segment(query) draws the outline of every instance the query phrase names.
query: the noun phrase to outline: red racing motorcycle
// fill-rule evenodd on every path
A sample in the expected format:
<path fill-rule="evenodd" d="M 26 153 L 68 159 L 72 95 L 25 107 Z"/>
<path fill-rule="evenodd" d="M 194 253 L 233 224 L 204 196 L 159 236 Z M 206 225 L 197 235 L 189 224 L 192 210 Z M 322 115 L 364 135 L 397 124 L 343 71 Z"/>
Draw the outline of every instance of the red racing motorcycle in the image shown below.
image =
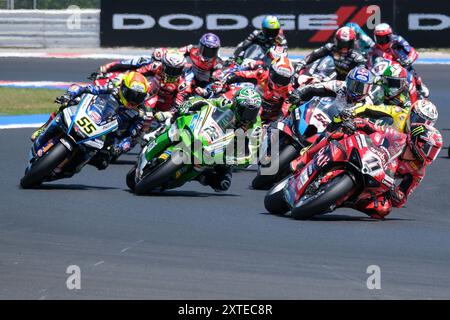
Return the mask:
<path fill-rule="evenodd" d="M 264 199 L 265 208 L 272 214 L 284 214 L 290 211 L 293 218 L 298 219 L 307 219 L 314 216 L 330 212 L 339 207 L 353 207 L 358 201 L 370 199 L 375 195 L 388 192 L 394 188 L 395 184 L 394 175 L 397 163 L 395 159 L 401 152 L 403 146 L 396 142 L 394 133 L 388 139 L 385 134 L 377 132 L 368 135 L 358 131 L 353 134 L 349 135 L 338 141 L 333 139 L 315 155 L 312 160 L 299 170 L 286 178 L 269 190 Z"/>

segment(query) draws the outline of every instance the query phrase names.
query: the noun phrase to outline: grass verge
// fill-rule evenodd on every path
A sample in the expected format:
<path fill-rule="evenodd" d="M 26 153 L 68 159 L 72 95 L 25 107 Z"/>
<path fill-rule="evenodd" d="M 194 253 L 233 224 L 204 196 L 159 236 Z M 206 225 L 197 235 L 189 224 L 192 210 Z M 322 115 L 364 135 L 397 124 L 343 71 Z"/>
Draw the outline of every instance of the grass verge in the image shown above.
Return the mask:
<path fill-rule="evenodd" d="M 57 106 L 53 101 L 57 96 L 61 95 L 66 91 L 62 90 L 36 89 L 14 88 L 0 88 L 0 115 L 34 114 L 40 114 L 49 113 L 55 110 Z"/>

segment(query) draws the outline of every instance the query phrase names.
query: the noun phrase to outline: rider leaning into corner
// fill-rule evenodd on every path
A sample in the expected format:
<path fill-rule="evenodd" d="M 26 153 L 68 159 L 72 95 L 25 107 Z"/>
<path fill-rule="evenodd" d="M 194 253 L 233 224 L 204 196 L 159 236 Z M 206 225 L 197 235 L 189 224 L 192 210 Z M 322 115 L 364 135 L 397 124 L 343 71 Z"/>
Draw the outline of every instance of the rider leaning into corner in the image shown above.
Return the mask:
<path fill-rule="evenodd" d="M 235 59 L 244 51 L 254 44 L 261 46 L 267 52 L 271 47 L 276 46 L 283 47 L 286 51 L 288 48 L 287 41 L 285 37 L 279 21 L 276 16 L 269 15 L 265 17 L 263 21 L 262 20 L 261 30 L 255 30 L 243 41 L 238 44 L 233 54 Z"/>
<path fill-rule="evenodd" d="M 416 50 L 401 36 L 393 33 L 392 28 L 387 23 L 383 23 L 376 26 L 374 32 L 375 44 L 369 52 L 368 55 L 368 63 L 372 65 L 375 64 L 377 58 L 388 55 L 398 62 L 410 72 L 413 74 L 419 91 L 423 97 L 429 97 L 429 91 L 416 71 L 413 67 L 413 63 L 417 60 L 418 54 Z"/>
<path fill-rule="evenodd" d="M 350 28 L 354 31 L 356 36 L 355 43 L 355 49 L 357 50 L 366 57 L 368 53 L 375 44 L 374 42 L 357 23 L 353 22 L 350 22 L 345 25 L 346 26 Z"/>
<path fill-rule="evenodd" d="M 261 131 L 261 119 L 259 115 L 261 106 L 261 97 L 253 88 L 243 88 L 238 90 L 232 100 L 224 98 L 206 99 L 199 97 L 193 97 L 185 101 L 179 109 L 179 114 L 182 115 L 197 111 L 207 104 L 211 105 L 217 108 L 227 108 L 232 110 L 235 115 L 234 129 L 242 129 L 246 137 L 244 146 L 244 150 L 236 150 L 234 157 L 225 159 L 227 163 L 233 163 L 233 166 L 246 167 L 257 157 L 257 152 L 259 147 Z M 217 192 L 228 190 L 231 185 L 232 175 L 231 165 L 217 165 L 210 170 L 206 171 L 196 179 L 202 184 L 210 186 Z"/>
<path fill-rule="evenodd" d="M 142 127 L 145 120 L 145 108 L 144 103 L 147 97 L 149 88 L 149 84 L 145 77 L 141 74 L 136 72 L 128 72 L 120 75 L 116 78 L 110 81 L 104 86 L 97 86 L 89 85 L 85 86 L 73 85 L 68 89 L 67 93 L 68 97 L 64 96 L 57 98 L 57 102 L 63 102 L 63 107 L 51 114 L 50 118 L 43 126 L 33 133 L 32 140 L 38 139 L 45 134 L 47 128 L 55 116 L 65 107 L 76 102 L 76 98 L 85 93 L 89 93 L 94 95 L 105 94 L 110 94 L 117 101 L 119 106 L 117 110 L 119 128 L 108 137 L 109 141 L 102 150 L 91 159 L 90 164 L 101 170 L 106 168 L 113 157 L 130 150 L 136 137 L 141 133 Z"/>
<path fill-rule="evenodd" d="M 289 99 L 292 104 L 298 104 L 304 101 L 307 101 L 316 96 L 323 97 L 335 97 L 341 101 L 345 105 L 352 106 L 358 103 L 373 103 L 369 95 L 374 82 L 374 76 L 368 69 L 363 66 L 357 66 L 347 74 L 345 81 L 337 80 L 333 80 L 319 83 L 311 84 L 295 90 L 290 94 Z"/>
<path fill-rule="evenodd" d="M 337 80 L 344 80 L 350 70 L 359 65 L 366 65 L 366 60 L 362 54 L 355 48 L 356 35 L 352 28 L 346 27 L 342 27 L 337 30 L 335 34 L 333 43 L 328 43 L 317 49 L 305 57 L 305 59 L 297 63 L 295 72 L 298 73 L 307 65 L 328 55 L 332 56 L 337 73 Z"/>
<path fill-rule="evenodd" d="M 299 170 L 307 164 L 314 156 L 317 152 L 332 140 L 340 140 L 348 134 L 352 134 L 356 131 L 358 131 L 370 134 L 378 132 L 383 139 L 379 144 L 384 146 L 388 150 L 391 157 L 389 169 L 396 174 L 393 177 L 401 182 L 388 193 L 384 194 L 374 194 L 372 198 L 359 201 L 352 207 L 367 214 L 373 218 L 382 219 L 391 212 L 392 207 L 400 208 L 406 204 L 408 196 L 416 189 L 425 175 L 425 168 L 435 160 L 441 149 L 442 145 L 442 137 L 439 131 L 433 127 L 425 123 L 410 123 L 408 133 L 401 133 L 396 129 L 374 124 L 365 119 L 357 118 L 347 120 L 342 122 L 337 130 L 331 132 L 325 131 L 322 138 L 315 144 L 304 152 L 295 160 L 290 164 L 293 171 Z"/>
<path fill-rule="evenodd" d="M 287 116 L 291 105 L 288 99 L 289 96 L 293 90 L 292 82 L 291 82 L 294 71 L 293 66 L 289 59 L 285 56 L 281 56 L 270 65 L 269 69 L 264 69 L 237 71 L 228 75 L 224 80 L 225 89 L 227 84 L 242 82 L 251 82 L 257 86 L 257 90 L 261 93 L 262 101 L 262 110 L 261 117 L 264 124 L 268 123 Z"/>
<path fill-rule="evenodd" d="M 200 39 L 198 45 L 190 44 L 175 50 L 187 58 L 192 65 L 193 79 L 189 79 L 187 86 L 202 87 L 206 85 L 210 82 L 214 71 L 222 68 L 223 60 L 219 57 L 220 41 L 218 36 L 212 33 L 205 33 Z M 154 49 L 151 57 L 145 56 L 137 58 L 117 61 L 101 66 L 98 73 L 101 74 L 118 71 L 135 70 L 141 68 L 146 68 L 148 71 L 151 67 L 151 64 L 161 62 L 169 49 L 164 47 Z"/>
<path fill-rule="evenodd" d="M 408 109 L 418 98 L 416 87 L 416 83 L 413 77 L 409 74 L 405 68 L 401 66 L 398 62 L 386 60 L 380 60 L 373 66 L 372 71 L 376 76 L 377 80 L 376 79 L 377 88 L 371 92 L 371 98 L 375 104 L 380 104 L 382 103 L 396 105 L 403 108 Z"/>

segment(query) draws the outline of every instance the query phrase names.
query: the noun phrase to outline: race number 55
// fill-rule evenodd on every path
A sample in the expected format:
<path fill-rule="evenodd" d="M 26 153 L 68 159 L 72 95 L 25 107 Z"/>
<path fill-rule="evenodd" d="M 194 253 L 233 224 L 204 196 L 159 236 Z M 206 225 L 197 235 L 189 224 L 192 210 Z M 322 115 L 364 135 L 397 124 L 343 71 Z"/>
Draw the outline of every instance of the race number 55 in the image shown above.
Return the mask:
<path fill-rule="evenodd" d="M 84 131 L 86 134 L 90 134 L 95 131 L 96 128 L 86 116 L 84 116 L 78 120 L 77 123 Z"/>

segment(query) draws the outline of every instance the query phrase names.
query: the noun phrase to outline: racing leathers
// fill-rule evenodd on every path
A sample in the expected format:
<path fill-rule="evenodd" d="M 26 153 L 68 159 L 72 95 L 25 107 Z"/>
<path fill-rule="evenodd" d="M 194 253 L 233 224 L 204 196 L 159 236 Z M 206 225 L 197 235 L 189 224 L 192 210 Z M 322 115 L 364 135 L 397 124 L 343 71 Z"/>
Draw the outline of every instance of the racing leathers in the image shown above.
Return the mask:
<path fill-rule="evenodd" d="M 402 208 L 406 203 L 408 198 L 420 183 L 424 176 L 426 166 L 417 160 L 406 160 L 403 157 L 407 148 L 407 135 L 398 131 L 397 129 L 377 125 L 360 118 L 347 120 L 346 125 L 350 124 L 351 130 L 350 134 L 356 131 L 362 132 L 369 135 L 376 132 L 380 133 L 381 139 L 378 144 L 383 146 L 384 150 L 388 151 L 390 159 L 389 166 L 386 170 L 393 174 L 395 180 L 399 182 L 398 184 L 393 184 L 391 191 L 383 194 L 373 194 L 371 198 L 365 199 L 360 199 L 355 203 L 349 205 L 352 207 L 367 214 L 373 218 L 382 219 L 391 212 L 392 207 Z M 313 158 L 316 153 L 332 140 L 340 140 L 346 137 L 345 130 L 339 129 L 331 132 L 325 131 L 322 138 L 304 152 L 295 160 L 291 164 L 291 170 L 298 170 L 305 166 Z"/>
<path fill-rule="evenodd" d="M 362 54 L 358 51 L 354 49 L 350 49 L 345 53 L 340 53 L 336 45 L 332 43 L 328 43 L 315 50 L 305 57 L 305 59 L 297 64 L 296 73 L 297 73 L 305 66 L 317 60 L 329 55 L 333 58 L 338 80 L 345 80 L 346 77 L 350 70 L 357 66 L 366 64 L 366 60 Z"/>
<path fill-rule="evenodd" d="M 119 92 L 120 77 L 104 86 L 99 86 L 89 85 L 85 86 L 73 85 L 68 89 L 68 94 L 71 100 L 65 102 L 65 106 L 70 105 L 76 98 L 85 93 L 96 95 L 104 94 L 111 95 L 117 103 L 117 108 L 114 112 L 117 114 L 118 128 L 117 130 L 107 135 L 105 139 L 105 145 L 88 163 L 100 170 L 105 169 L 113 158 L 117 157 L 121 154 L 130 150 L 136 142 L 136 139 L 141 132 L 145 118 L 145 107 L 142 105 L 134 109 L 127 108 L 120 103 Z M 44 134 L 47 127 L 50 122 L 64 107 L 63 105 L 58 111 L 51 114 L 50 119 L 43 128 L 43 132 L 36 138 L 39 139 Z"/>
<path fill-rule="evenodd" d="M 367 55 L 370 50 L 375 44 L 374 42 L 359 25 L 353 22 L 349 22 L 344 26 L 350 27 L 354 31 L 356 35 L 355 48 L 359 51 L 365 56 Z"/>
<path fill-rule="evenodd" d="M 255 30 L 243 41 L 238 44 L 233 54 L 235 59 L 244 51 L 248 49 L 251 45 L 256 44 L 262 47 L 265 51 L 269 50 L 273 46 L 280 46 L 288 50 L 288 45 L 282 29 L 280 29 L 278 34 L 275 38 L 271 39 L 264 36 L 263 30 Z"/>
<path fill-rule="evenodd" d="M 423 83 L 422 79 L 413 67 L 413 63 L 417 60 L 418 54 L 416 50 L 402 37 L 400 35 L 392 34 L 390 40 L 391 38 L 391 45 L 384 51 L 379 45 L 374 45 L 368 53 L 368 63 L 369 67 L 375 65 L 377 59 L 381 58 L 385 58 L 390 60 L 397 61 L 412 74 L 415 79 L 415 82 L 419 90 L 424 97 L 428 97 L 429 93 L 428 89 Z"/>
<path fill-rule="evenodd" d="M 132 59 L 117 61 L 104 65 L 100 67 L 100 72 L 104 73 L 115 72 L 119 71 L 124 72 L 130 70 L 134 70 L 142 74 L 148 78 L 153 77 L 152 81 L 155 81 L 156 93 L 158 98 L 156 103 L 153 107 L 155 112 L 169 112 L 173 113 L 176 109 L 176 106 L 182 103 L 191 93 L 191 89 L 182 76 L 178 78 L 177 82 L 169 82 L 163 77 L 161 60 L 166 51 L 163 47 L 154 51 L 152 57 L 141 57 Z"/>
<path fill-rule="evenodd" d="M 292 91 L 294 90 L 292 84 L 285 86 L 277 86 L 275 87 L 269 79 L 270 73 L 268 69 L 259 69 L 255 70 L 247 70 L 234 72 L 225 78 L 225 84 L 229 84 L 241 82 L 250 82 L 256 85 L 257 92 L 260 93 L 262 100 L 262 106 L 261 119 L 264 124 L 266 124 L 285 117 L 289 114 L 289 109 L 291 105 L 288 98 Z"/>
<path fill-rule="evenodd" d="M 224 159 L 223 164 L 218 164 L 211 168 L 206 169 L 197 179 L 201 184 L 211 186 L 216 192 L 228 190 L 231 185 L 232 173 L 232 167 L 240 167 L 245 168 L 256 159 L 260 143 L 262 130 L 260 117 L 258 116 L 255 122 L 244 127 L 236 123 L 236 119 L 234 119 L 229 129 L 234 130 L 243 129 L 240 131 L 236 131 L 236 135 L 234 140 L 230 142 L 237 146 L 234 150 L 234 154 L 230 155 L 226 154 Z M 206 99 L 199 97 L 191 97 L 180 106 L 178 114 L 183 115 L 200 110 L 203 107 L 208 104 L 220 109 L 227 109 L 232 108 L 232 101 L 223 97 L 212 99 Z M 245 138 L 245 144 L 239 143 L 242 134 Z"/>
<path fill-rule="evenodd" d="M 352 101 L 348 101 L 346 81 L 336 80 L 329 81 L 313 84 L 308 85 L 296 90 L 292 92 L 289 98 L 290 102 L 294 104 L 298 104 L 304 101 L 308 101 L 316 96 L 323 97 L 334 97 L 339 100 L 345 105 L 352 106 L 356 103 Z M 368 95 L 362 102 L 371 104 L 372 100 Z"/>
<path fill-rule="evenodd" d="M 186 77 L 187 85 L 192 91 L 198 87 L 203 88 L 211 82 L 213 78 L 213 73 L 223 67 L 223 63 L 222 58 L 218 57 L 210 59 L 206 59 L 201 55 L 200 50 L 197 46 L 191 44 L 177 49 L 177 51 L 185 56 L 191 64 L 190 69 L 186 73 Z M 152 57 L 155 60 L 161 60 L 163 56 L 167 50 L 166 48 L 158 48 L 154 50 Z"/>

